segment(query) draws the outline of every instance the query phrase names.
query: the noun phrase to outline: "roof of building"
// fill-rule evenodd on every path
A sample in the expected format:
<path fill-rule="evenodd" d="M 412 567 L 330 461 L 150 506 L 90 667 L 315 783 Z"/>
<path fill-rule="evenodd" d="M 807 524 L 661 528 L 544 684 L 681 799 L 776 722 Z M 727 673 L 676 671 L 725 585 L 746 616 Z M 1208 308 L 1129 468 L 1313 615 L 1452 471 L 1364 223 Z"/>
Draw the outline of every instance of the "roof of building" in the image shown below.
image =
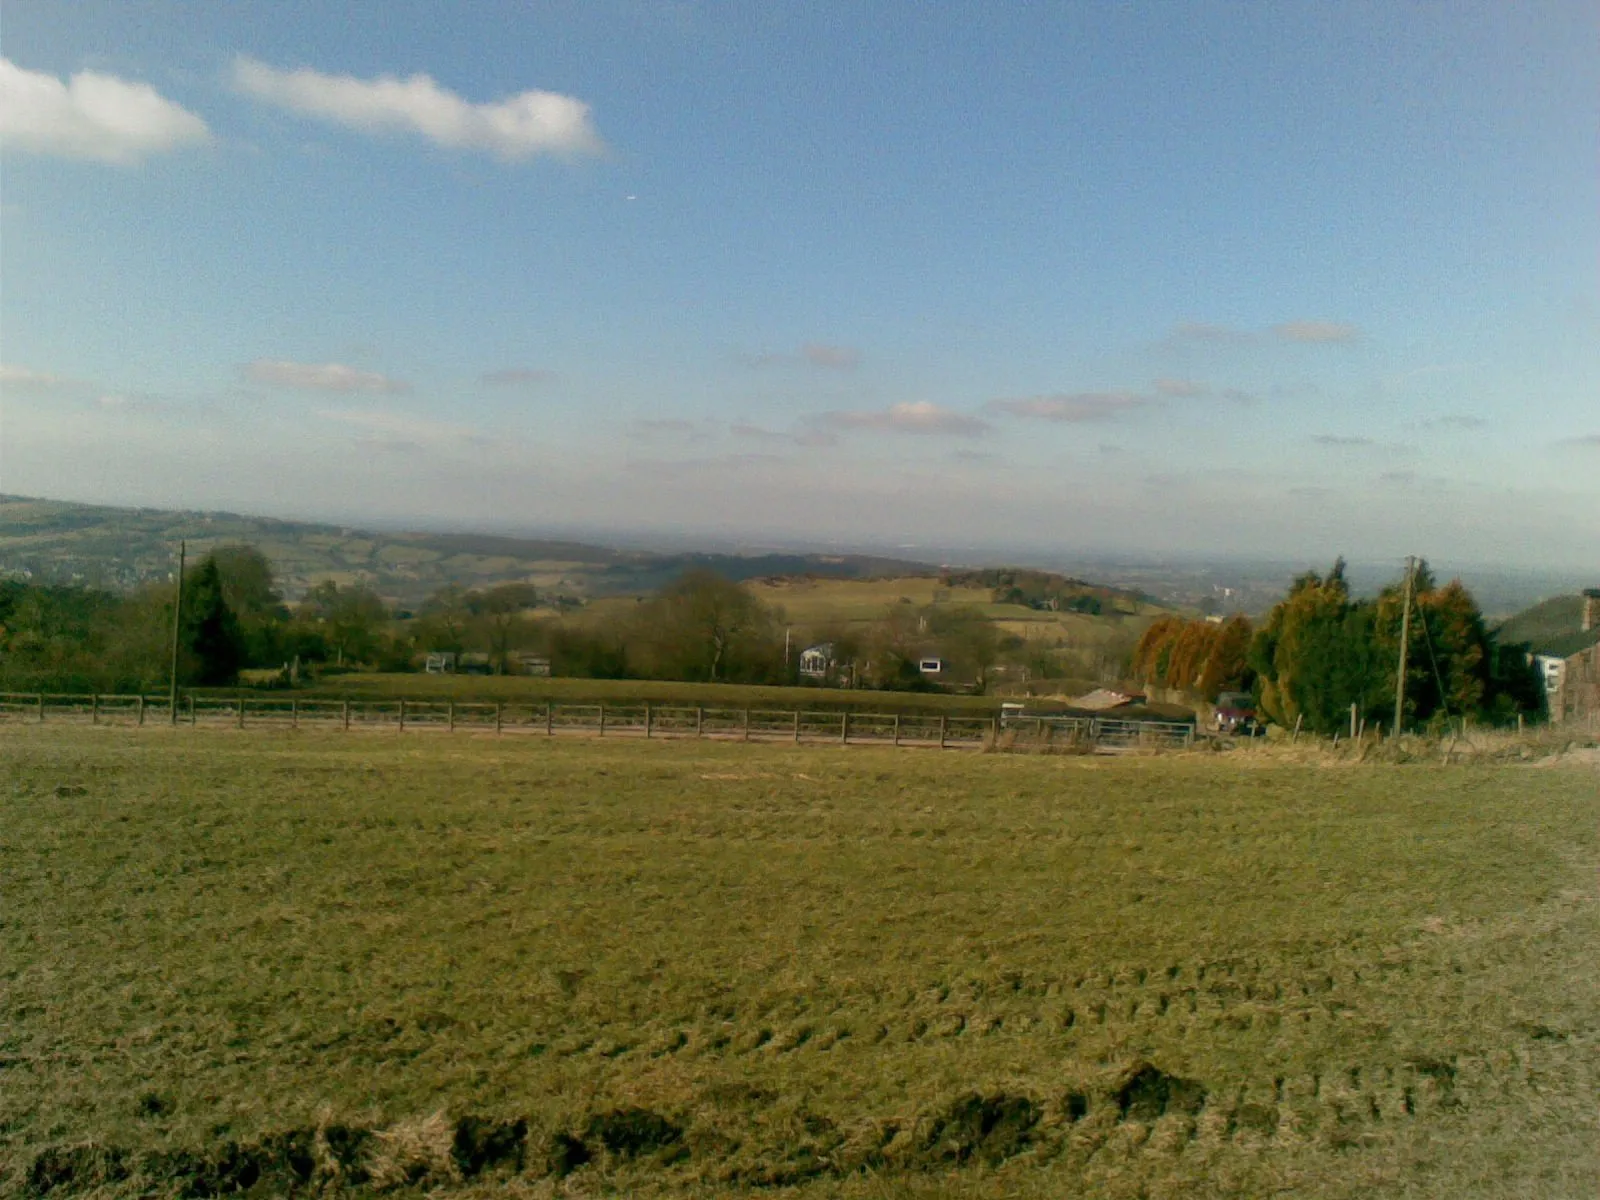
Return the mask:
<path fill-rule="evenodd" d="M 1145 695 L 1100 688 L 1075 698 L 1070 702 L 1077 708 L 1095 711 L 1100 711 L 1142 702 L 1146 699 Z"/>
<path fill-rule="evenodd" d="M 1553 647 L 1566 646 L 1573 638 L 1584 636 L 1581 632 L 1584 603 L 1584 596 L 1568 595 L 1548 599 L 1521 612 L 1501 623 L 1493 632 L 1500 645 L 1525 644 L 1536 653 L 1545 654 L 1558 653 Z M 1584 642 L 1573 649 L 1561 652 L 1560 657 L 1584 649 L 1590 642 Z"/>
<path fill-rule="evenodd" d="M 1530 648 L 1533 653 L 1547 657 L 1568 658 L 1586 650 L 1600 642 L 1600 626 L 1586 631 L 1576 631 L 1557 637 L 1541 638 L 1530 642 Z"/>

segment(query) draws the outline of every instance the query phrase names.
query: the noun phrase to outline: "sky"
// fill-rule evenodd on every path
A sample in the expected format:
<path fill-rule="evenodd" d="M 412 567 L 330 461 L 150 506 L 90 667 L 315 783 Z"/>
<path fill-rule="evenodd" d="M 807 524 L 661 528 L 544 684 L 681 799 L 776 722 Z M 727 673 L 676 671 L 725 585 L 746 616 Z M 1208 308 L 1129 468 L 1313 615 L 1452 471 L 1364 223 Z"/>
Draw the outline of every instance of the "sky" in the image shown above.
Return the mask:
<path fill-rule="evenodd" d="M 6 0 L 0 37 L 0 491 L 101 503 L 206 508 L 350 523 L 896 546 L 1031 547 L 1044 552 L 1380 559 L 1414 553 L 1478 564 L 1600 569 L 1600 5 L 1572 3 L 713 3 L 601 0 L 561 3 L 185 3 Z"/>

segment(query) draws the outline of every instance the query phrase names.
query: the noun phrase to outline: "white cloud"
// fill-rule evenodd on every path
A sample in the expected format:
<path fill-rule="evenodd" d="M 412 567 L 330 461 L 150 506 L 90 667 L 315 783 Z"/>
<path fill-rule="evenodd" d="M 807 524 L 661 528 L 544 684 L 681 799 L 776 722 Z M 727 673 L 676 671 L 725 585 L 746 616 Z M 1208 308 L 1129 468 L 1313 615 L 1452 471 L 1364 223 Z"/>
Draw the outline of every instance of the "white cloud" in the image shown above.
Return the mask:
<path fill-rule="evenodd" d="M 840 428 L 915 434 L 928 434 L 973 437 L 989 432 L 990 425 L 979 418 L 949 410 L 927 401 L 897 403 L 883 411 L 845 411 L 823 414 L 821 421 Z"/>
<path fill-rule="evenodd" d="M 243 366 L 242 371 L 246 379 L 271 386 L 339 393 L 402 393 L 410 390 L 409 385 L 376 372 L 363 371 L 340 363 L 303 363 L 281 360 L 257 360 Z"/>
<path fill-rule="evenodd" d="M 123 164 L 135 164 L 148 155 L 209 142 L 210 134 L 205 120 L 163 97 L 149 85 L 89 71 L 76 73 L 65 83 L 51 74 L 23 69 L 7 59 L 0 59 L 0 143 L 7 148 L 65 157 Z"/>
<path fill-rule="evenodd" d="M 486 151 L 504 160 L 518 160 L 542 153 L 573 155 L 598 154 L 604 146 L 591 121 L 589 105 L 575 98 L 551 92 L 528 90 L 491 103 L 473 104 L 421 73 L 402 78 L 388 75 L 366 80 L 308 69 L 281 70 L 242 56 L 234 62 L 234 82 L 241 91 L 259 100 L 364 132 L 414 132 L 442 146 Z"/>
<path fill-rule="evenodd" d="M 1076 423 L 1105 420 L 1148 403 L 1147 398 L 1136 393 L 1124 392 L 1095 393 L 1091 392 L 996 400 L 989 405 L 992 410 L 1010 415 L 1067 423 Z"/>

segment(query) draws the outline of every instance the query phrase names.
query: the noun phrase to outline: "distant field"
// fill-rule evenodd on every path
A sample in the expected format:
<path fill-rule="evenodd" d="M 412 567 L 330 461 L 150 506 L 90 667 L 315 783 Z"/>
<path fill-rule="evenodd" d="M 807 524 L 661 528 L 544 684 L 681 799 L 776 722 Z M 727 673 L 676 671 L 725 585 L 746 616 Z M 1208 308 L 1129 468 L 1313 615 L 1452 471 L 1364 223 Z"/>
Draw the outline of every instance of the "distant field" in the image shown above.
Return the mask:
<path fill-rule="evenodd" d="M 472 1195 L 1112 1196 L 1593 1196 L 1600 1163 L 1596 774 L 1573 768 L 1298 767 L 1194 757 L 1116 761 L 785 747 L 0 727 L 0 1194 L 205 1195 L 240 1187 Z"/>
<path fill-rule="evenodd" d="M 753 581 L 746 586 L 763 601 L 782 608 L 788 620 L 798 625 L 820 629 L 831 624 L 859 624 L 880 620 L 888 609 L 905 601 L 922 608 L 935 602 L 978 607 L 1006 631 L 1028 639 L 1042 639 L 1053 645 L 1059 638 L 1076 648 L 1091 648 L 1122 639 L 1131 645 L 1154 618 L 1167 610 L 1151 604 L 1122 601 L 1130 610 L 1097 616 L 1068 612 L 1039 611 L 1017 604 L 991 604 L 991 589 L 943 588 L 935 576 L 849 580 L 799 578 L 777 581 Z"/>
<path fill-rule="evenodd" d="M 454 699 L 458 701 L 552 701 L 576 703 L 653 701 L 705 706 L 837 709 L 847 708 L 865 711 L 980 711 L 988 714 L 999 709 L 999 698 L 942 693 L 890 692 L 814 687 L 781 687 L 640 680 L 604 680 L 518 676 L 490 676 L 362 673 L 331 677 L 301 694 L 379 698 Z"/>

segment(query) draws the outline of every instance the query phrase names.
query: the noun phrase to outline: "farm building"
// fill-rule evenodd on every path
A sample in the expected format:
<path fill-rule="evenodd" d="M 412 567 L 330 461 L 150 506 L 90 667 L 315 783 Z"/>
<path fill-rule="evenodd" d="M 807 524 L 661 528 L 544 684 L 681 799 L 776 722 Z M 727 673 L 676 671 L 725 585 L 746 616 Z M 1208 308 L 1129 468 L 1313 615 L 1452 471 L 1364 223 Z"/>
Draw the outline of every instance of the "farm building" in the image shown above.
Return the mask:
<path fill-rule="evenodd" d="M 1496 632 L 1502 644 L 1522 643 L 1526 649 L 1544 684 L 1548 716 L 1552 724 L 1577 720 L 1600 720 L 1600 588 L 1590 588 L 1577 597 L 1563 597 L 1549 601 L 1511 619 Z"/>
<path fill-rule="evenodd" d="M 829 677 L 833 668 L 834 647 L 832 643 L 821 643 L 804 649 L 799 656 L 799 674 L 804 678 L 821 680 Z"/>
<path fill-rule="evenodd" d="M 1551 723 L 1600 718 L 1600 589 L 1588 589 L 1583 594 L 1579 628 L 1568 635 L 1543 640 L 1531 647 L 1545 684 L 1547 707 Z"/>

